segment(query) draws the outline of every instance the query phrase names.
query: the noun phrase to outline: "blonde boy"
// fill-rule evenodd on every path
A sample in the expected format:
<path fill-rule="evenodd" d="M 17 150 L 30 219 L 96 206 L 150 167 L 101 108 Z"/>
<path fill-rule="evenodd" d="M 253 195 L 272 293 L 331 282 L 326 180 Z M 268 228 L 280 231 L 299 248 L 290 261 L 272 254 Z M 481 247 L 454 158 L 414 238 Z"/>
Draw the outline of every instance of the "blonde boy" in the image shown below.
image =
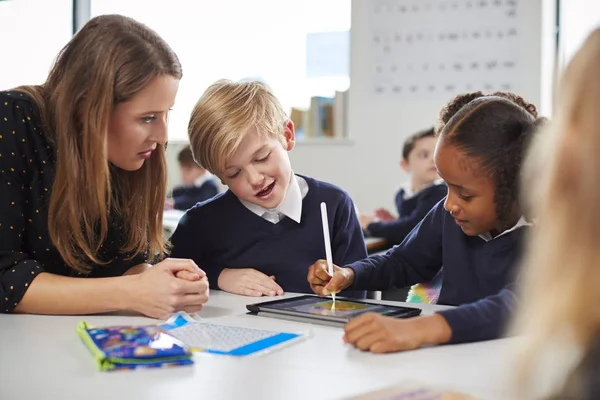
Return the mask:
<path fill-rule="evenodd" d="M 229 81 L 218 81 L 205 91 L 193 110 L 188 129 L 191 147 L 198 164 L 218 177 L 229 189 L 215 197 L 190 209 L 182 219 L 172 237 L 172 258 L 192 258 L 208 275 L 211 287 L 246 296 L 281 295 L 284 291 L 307 293 L 312 292 L 307 281 L 308 268 L 315 259 L 325 258 L 320 211 L 320 202 L 327 202 L 334 263 L 343 265 L 367 257 L 361 230 L 352 201 L 346 192 L 333 185 L 293 173 L 288 155 L 295 145 L 294 125 L 286 115 L 278 101 L 265 85 L 257 81 L 236 83 Z M 355 297 L 364 297 L 365 291 L 345 293 Z"/>

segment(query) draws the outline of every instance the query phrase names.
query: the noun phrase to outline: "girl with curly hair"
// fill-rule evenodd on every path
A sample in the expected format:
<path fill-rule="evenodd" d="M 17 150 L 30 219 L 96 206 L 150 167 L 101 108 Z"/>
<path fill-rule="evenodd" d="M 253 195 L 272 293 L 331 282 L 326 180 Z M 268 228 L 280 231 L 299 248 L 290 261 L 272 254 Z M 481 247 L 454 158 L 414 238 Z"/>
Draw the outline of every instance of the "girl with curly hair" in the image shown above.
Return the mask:
<path fill-rule="evenodd" d="M 327 273 L 327 262 L 320 260 L 310 266 L 308 279 L 315 293 L 323 295 L 349 288 L 369 290 L 384 290 L 393 286 L 402 287 L 431 281 L 443 266 L 443 280 L 438 304 L 457 306 L 432 315 L 406 319 L 397 319 L 367 312 L 346 324 L 344 340 L 358 348 L 376 353 L 403 351 L 435 344 L 470 342 L 498 338 L 503 332 L 514 306 L 514 272 L 520 258 L 522 242 L 530 224 L 523 215 L 518 186 L 524 156 L 536 125 L 537 109 L 515 94 L 500 92 L 489 95 L 477 92 L 458 96 L 442 110 L 434 159 L 440 176 L 448 184 L 448 193 L 415 228 L 402 243 L 383 255 L 378 255 L 341 267 L 335 266 L 333 277 Z"/>

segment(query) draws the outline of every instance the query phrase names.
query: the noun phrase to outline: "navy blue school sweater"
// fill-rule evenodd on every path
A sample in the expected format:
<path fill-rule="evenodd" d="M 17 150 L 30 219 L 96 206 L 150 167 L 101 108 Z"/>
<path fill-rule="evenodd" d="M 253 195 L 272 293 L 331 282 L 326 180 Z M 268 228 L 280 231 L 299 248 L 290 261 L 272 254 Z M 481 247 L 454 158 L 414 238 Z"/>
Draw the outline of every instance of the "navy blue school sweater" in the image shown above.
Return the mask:
<path fill-rule="evenodd" d="M 499 236 L 488 242 L 478 236 L 467 236 L 444 209 L 442 200 L 433 208 L 400 245 L 394 247 L 383 255 L 378 255 L 347 265 L 355 271 L 354 289 L 384 290 L 393 286 L 404 287 L 418 283 L 430 282 L 443 265 L 443 284 L 437 304 L 459 306 L 452 309 L 440 311 L 452 329 L 451 343 L 468 342 L 498 338 L 503 332 L 515 304 L 514 285 L 515 273 L 521 254 L 522 244 L 528 228 L 524 226 Z"/>
<path fill-rule="evenodd" d="M 447 195 L 447 186 L 444 184 L 436 184 L 428 187 L 420 191 L 411 198 L 404 199 L 404 190 L 401 188 L 396 197 L 396 204 L 399 214 L 399 219 L 392 221 L 386 221 L 374 222 L 368 225 L 367 230 L 370 235 L 383 238 L 393 244 L 399 244 L 439 201 Z"/>
<path fill-rule="evenodd" d="M 400 216 L 404 215 L 403 209 L 405 192 L 406 192 L 404 188 L 400 188 L 396 194 L 394 200 L 398 215 Z"/>
<path fill-rule="evenodd" d="M 213 197 L 218 194 L 219 190 L 217 185 L 213 179 L 209 179 L 200 186 L 181 186 L 173 189 L 174 208 L 178 210 L 182 210 L 184 211 L 194 206 L 196 203 L 205 201 Z"/>
<path fill-rule="evenodd" d="M 171 238 L 172 248 L 171 256 L 175 258 L 190 258 L 207 273 L 211 289 L 218 289 L 218 277 L 224 268 L 252 268 L 276 277 L 276 281 L 286 292 L 313 293 L 307 281 L 308 267 L 318 260 L 326 258 L 320 209 L 320 203 L 324 201 L 327 205 L 333 264 L 344 265 L 365 258 L 367 254 L 361 228 L 356 215 L 353 203 L 348 194 L 336 186 L 303 176 L 309 189 L 302 203 L 301 223 L 297 223 L 286 216 L 279 223 L 274 224 L 248 210 L 229 189 L 208 201 L 198 204 L 186 212 Z M 363 298 L 367 294 L 363 291 L 344 291 L 345 296 Z"/>

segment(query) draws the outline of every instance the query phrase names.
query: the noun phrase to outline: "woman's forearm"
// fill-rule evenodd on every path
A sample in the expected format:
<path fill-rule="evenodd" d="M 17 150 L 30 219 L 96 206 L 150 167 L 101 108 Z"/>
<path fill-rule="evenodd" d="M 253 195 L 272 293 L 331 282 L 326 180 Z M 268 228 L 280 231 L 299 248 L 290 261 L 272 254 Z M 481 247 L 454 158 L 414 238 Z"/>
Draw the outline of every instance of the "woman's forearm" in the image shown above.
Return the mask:
<path fill-rule="evenodd" d="M 131 309 L 132 300 L 131 287 L 136 275 L 106 278 L 77 278 L 67 277 L 46 273 L 41 273 L 33 281 L 22 299 L 13 311 L 17 313 L 62 315 L 92 314 L 117 311 Z"/>
<path fill-rule="evenodd" d="M 153 265 L 147 264 L 139 264 L 135 266 L 126 271 L 123 275 L 124 276 L 132 275 L 136 275 L 141 273 L 145 271 Z"/>

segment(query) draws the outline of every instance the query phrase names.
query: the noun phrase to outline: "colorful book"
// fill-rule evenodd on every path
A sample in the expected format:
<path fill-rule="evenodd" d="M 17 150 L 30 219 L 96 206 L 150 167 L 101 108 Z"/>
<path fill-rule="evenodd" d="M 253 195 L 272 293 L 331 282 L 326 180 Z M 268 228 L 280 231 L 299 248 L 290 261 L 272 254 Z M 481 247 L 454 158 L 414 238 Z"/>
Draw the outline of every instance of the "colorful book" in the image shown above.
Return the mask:
<path fill-rule="evenodd" d="M 167 367 L 189 365 L 193 363 L 191 358 L 192 354 L 188 347 L 182 342 L 166 332 L 160 327 L 155 325 L 147 326 L 125 326 L 91 327 L 85 322 L 80 322 L 76 328 L 76 332 L 96 360 L 101 371 L 111 371 L 129 369 Z"/>

